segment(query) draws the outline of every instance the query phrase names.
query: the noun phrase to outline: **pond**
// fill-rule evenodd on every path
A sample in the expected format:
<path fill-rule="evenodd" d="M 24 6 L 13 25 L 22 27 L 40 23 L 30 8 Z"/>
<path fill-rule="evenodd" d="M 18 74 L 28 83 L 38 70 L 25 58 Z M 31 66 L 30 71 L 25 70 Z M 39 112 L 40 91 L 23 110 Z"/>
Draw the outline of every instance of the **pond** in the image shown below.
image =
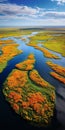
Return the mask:
<path fill-rule="evenodd" d="M 33 34 L 24 36 L 22 37 L 27 39 L 26 40 L 26 41 L 21 40 L 21 38 L 17 38 L 11 37 L 6 39 L 11 39 L 15 41 L 15 42 L 19 44 L 18 49 L 23 50 L 23 53 L 16 56 L 11 60 L 9 61 L 7 66 L 4 70 L 0 75 L 0 121 L 1 125 L 3 122 L 4 126 L 5 126 L 9 124 L 10 127 L 13 127 L 14 125 L 14 129 L 18 127 L 18 128 L 22 128 L 23 127 L 24 129 L 29 128 L 27 129 L 31 129 L 35 128 L 30 125 L 15 113 L 7 102 L 6 102 L 2 92 L 2 85 L 9 73 L 14 69 L 16 64 L 20 62 L 25 60 L 30 53 L 33 53 L 35 57 L 36 60 L 35 65 L 35 69 L 38 70 L 38 71 L 41 76 L 42 77 L 56 88 L 56 112 L 54 116 L 54 126 L 50 126 L 53 127 L 58 130 L 61 130 L 58 128 L 62 128 L 62 130 L 65 126 L 65 104 L 64 106 L 65 102 L 65 85 L 61 83 L 57 80 L 50 76 L 49 72 L 51 71 L 51 70 L 46 63 L 49 59 L 50 61 L 51 59 L 44 57 L 43 53 L 40 51 L 30 46 L 27 46 L 27 44 L 29 41 L 29 36 L 34 35 L 38 32 L 34 32 Z M 52 60 L 52 62 L 56 63 L 60 65 L 65 66 L 65 58 L 63 57 L 59 54 L 55 52 L 51 51 L 53 54 L 57 54 L 56 55 L 61 57 L 62 58 L 57 60 L 53 59 Z M 25 124 L 26 122 L 26 126 Z M 45 128 L 44 130 L 46 130 Z"/>

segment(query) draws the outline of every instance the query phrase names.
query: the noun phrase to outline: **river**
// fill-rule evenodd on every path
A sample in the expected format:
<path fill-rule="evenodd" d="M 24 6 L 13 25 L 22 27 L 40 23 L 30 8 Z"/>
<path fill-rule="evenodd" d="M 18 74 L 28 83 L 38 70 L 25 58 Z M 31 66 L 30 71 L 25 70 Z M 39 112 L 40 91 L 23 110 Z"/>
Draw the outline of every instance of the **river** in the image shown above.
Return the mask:
<path fill-rule="evenodd" d="M 51 60 L 51 59 L 44 57 L 43 53 L 39 50 L 32 48 L 34 47 L 28 46 L 27 45 L 28 41 L 29 43 L 29 36 L 32 36 L 36 34 L 38 32 L 36 32 L 30 35 L 23 36 L 23 38 L 26 38 L 26 41 L 23 41 L 22 38 L 18 38 L 14 37 L 5 38 L 2 40 L 8 39 L 12 39 L 17 43 L 19 44 L 18 49 L 23 50 L 23 53 L 16 56 L 11 60 L 9 61 L 7 66 L 4 70 L 0 75 L 0 123 L 1 127 L 7 127 L 12 129 L 14 126 L 14 130 L 16 128 L 20 129 L 18 128 L 28 129 L 26 128 L 31 129 L 35 128 L 30 126 L 32 125 L 30 125 L 18 115 L 13 111 L 8 102 L 6 102 L 5 98 L 2 92 L 3 87 L 3 83 L 10 72 L 14 69 L 16 64 L 20 62 L 25 60 L 30 53 L 33 53 L 35 57 L 36 60 L 35 65 L 35 69 L 38 70 L 38 71 L 42 78 L 43 78 L 47 81 L 54 86 L 55 86 L 56 90 L 56 112 L 54 118 L 55 122 L 54 120 L 54 127 L 53 125 L 54 130 L 64 130 L 65 128 L 65 89 L 65 85 L 64 85 L 57 80 L 52 77 L 53 76 L 50 76 L 49 72 L 52 71 L 46 63 L 46 61 Z M 58 55 L 56 56 L 60 56 L 61 59 L 55 60 L 56 59 L 52 59 L 53 62 L 63 66 L 65 67 L 65 58 L 63 57 L 59 54 L 55 52 L 51 51 L 52 53 Z M 41 128 L 36 128 L 39 129 Z M 49 128 L 47 129 L 49 130 Z M 46 130 L 45 128 L 44 130 Z"/>

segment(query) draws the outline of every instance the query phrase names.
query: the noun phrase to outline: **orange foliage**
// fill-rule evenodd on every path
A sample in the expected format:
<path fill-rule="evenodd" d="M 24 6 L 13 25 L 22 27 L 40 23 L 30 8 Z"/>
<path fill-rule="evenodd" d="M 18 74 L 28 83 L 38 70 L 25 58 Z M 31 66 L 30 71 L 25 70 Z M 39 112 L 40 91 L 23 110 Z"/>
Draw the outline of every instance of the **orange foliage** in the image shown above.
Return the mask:
<path fill-rule="evenodd" d="M 22 94 L 22 89 L 17 87 L 17 92 L 21 94 Z"/>
<path fill-rule="evenodd" d="M 23 100 L 22 105 L 23 108 L 28 108 L 29 104 L 29 102 L 24 102 Z"/>
<path fill-rule="evenodd" d="M 47 50 L 43 48 L 44 49 L 41 49 L 45 56 L 45 57 L 49 58 L 53 58 L 58 59 L 59 57 L 53 54 Z"/>
<path fill-rule="evenodd" d="M 7 82 L 7 86 L 8 84 L 9 88 L 13 88 L 14 90 L 14 87 L 19 87 L 17 86 L 22 87 L 26 84 L 27 80 L 27 72 L 26 71 L 24 72 L 25 71 L 16 70 L 12 72 L 14 73 L 11 74 L 11 76 L 9 76 L 7 80 L 8 80 Z"/>
<path fill-rule="evenodd" d="M 46 49 L 38 46 L 38 45 L 28 43 L 30 44 L 27 45 L 31 46 L 35 47 L 34 48 L 39 50 L 43 52 L 45 57 L 50 58 L 58 59 L 59 57 L 53 54 Z"/>
<path fill-rule="evenodd" d="M 36 92 L 36 93 L 30 95 L 30 98 L 28 99 L 29 103 L 31 106 L 36 103 L 40 103 L 45 102 L 45 98 L 40 92 Z"/>
<path fill-rule="evenodd" d="M 17 49 L 18 44 L 14 43 L 12 47 L 12 44 L 8 44 L 7 45 L 2 47 L 2 49 L 1 49 L 3 53 L 2 54 L 0 57 L 0 62 L 1 68 L 0 72 L 4 71 L 3 70 L 6 66 L 8 61 L 18 54 L 19 54 L 23 51 Z M 9 40 L 11 42 L 9 39 L 8 42 L 9 43 Z M 6 41 L 7 43 L 7 40 Z M 5 65 L 5 63 L 6 63 L 6 64 Z M 3 67 L 2 68 L 2 66 L 3 66 Z"/>
<path fill-rule="evenodd" d="M 28 59 L 34 59 L 34 55 L 32 54 L 31 53 L 28 57 Z"/>
<path fill-rule="evenodd" d="M 65 67 L 63 67 L 59 65 L 52 63 L 54 62 L 48 61 L 47 63 L 53 70 L 61 75 L 65 76 Z"/>
<path fill-rule="evenodd" d="M 18 79 L 17 81 L 14 76 L 10 76 L 8 79 L 7 85 L 11 88 L 16 87 L 17 87 L 19 82 L 18 83 Z"/>
<path fill-rule="evenodd" d="M 42 104 L 36 103 L 33 105 L 33 109 L 39 114 L 41 113 L 42 108 Z"/>
<path fill-rule="evenodd" d="M 4 43 L 1 39 L 0 42 L 0 44 L 3 44 Z"/>
<path fill-rule="evenodd" d="M 32 70 L 34 66 L 33 65 L 35 62 L 34 56 L 35 55 L 31 54 L 27 57 L 29 58 L 24 61 L 18 64 L 16 64 L 16 67 L 22 70 L 27 70 L 25 71 Z"/>
<path fill-rule="evenodd" d="M 7 40 L 0 40 L 0 44 L 8 44 L 15 43 L 13 40 L 9 39 Z"/>
<path fill-rule="evenodd" d="M 41 94 L 40 92 L 36 92 L 36 93 L 31 94 L 33 93 L 29 94 L 28 101 L 22 101 L 22 107 L 25 109 L 29 109 L 30 106 L 31 108 L 32 106 L 33 110 L 37 111 L 35 112 L 41 115 L 44 115 L 45 111 L 51 111 L 51 110 L 47 101 L 46 97 Z M 44 105 L 43 106 L 43 104 L 44 104 Z"/>
<path fill-rule="evenodd" d="M 28 109 L 28 107 L 33 107 L 33 109 L 39 114 L 41 114 L 42 107 L 43 109 L 42 103 L 45 103 L 46 102 L 46 98 L 39 92 L 35 92 L 37 93 L 31 94 L 33 93 L 29 94 L 28 101 L 27 102 L 23 101 L 22 102 L 22 106 L 24 109 Z M 43 113 L 43 112 L 42 111 L 42 113 Z"/>
<path fill-rule="evenodd" d="M 47 87 L 48 85 L 45 81 L 45 80 L 41 78 L 41 77 L 36 70 L 32 70 L 30 73 L 30 79 L 36 83 L 37 84 L 43 87 Z"/>
<path fill-rule="evenodd" d="M 19 110 L 19 106 L 15 103 L 13 104 L 13 108 L 16 112 L 17 111 Z"/>
<path fill-rule="evenodd" d="M 45 112 L 44 108 L 42 108 L 40 114 L 41 112 L 42 117 L 45 113 Z"/>
<path fill-rule="evenodd" d="M 48 104 L 45 104 L 44 107 L 44 111 L 47 111 L 49 108 Z"/>
<path fill-rule="evenodd" d="M 15 103 L 19 102 L 21 99 L 22 98 L 21 95 L 13 91 L 11 91 L 8 96 L 9 98 L 14 100 Z"/>
<path fill-rule="evenodd" d="M 49 73 L 55 78 L 59 80 L 61 82 L 65 84 L 65 78 L 61 76 L 54 72 Z"/>
<path fill-rule="evenodd" d="M 15 43 L 13 40 L 9 39 L 7 40 L 2 41 L 5 43 L 3 44 L 8 44 Z"/>

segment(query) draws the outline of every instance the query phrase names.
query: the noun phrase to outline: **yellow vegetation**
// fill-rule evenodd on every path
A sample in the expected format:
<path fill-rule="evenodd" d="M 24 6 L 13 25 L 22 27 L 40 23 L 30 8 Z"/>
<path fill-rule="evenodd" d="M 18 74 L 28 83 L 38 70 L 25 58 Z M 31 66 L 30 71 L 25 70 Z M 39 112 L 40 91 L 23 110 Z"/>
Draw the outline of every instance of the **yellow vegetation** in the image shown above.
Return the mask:
<path fill-rule="evenodd" d="M 59 57 L 53 54 L 43 47 L 40 47 L 34 43 L 33 44 L 31 43 L 27 44 L 30 46 L 33 46 L 34 48 L 39 50 L 42 51 L 45 57 L 50 58 L 59 59 Z"/>
<path fill-rule="evenodd" d="M 17 49 L 18 45 L 19 44 L 13 43 L 13 45 L 9 43 L 10 42 L 8 41 L 13 42 L 12 40 L 9 40 L 5 42 L 5 43 L 9 42 L 8 43 L 5 47 L 4 45 L 1 50 L 2 50 L 2 55 L 0 57 L 0 74 L 6 66 L 8 61 L 14 57 L 15 56 L 21 53 L 22 53 L 22 51 Z"/>
<path fill-rule="evenodd" d="M 12 75 L 7 78 L 7 85 L 8 85 L 10 89 L 14 89 L 19 86 L 20 87 L 22 87 L 26 84 L 27 80 L 27 73 L 28 72 L 24 71 L 17 70 L 13 72 Z M 19 89 L 19 88 L 18 87 L 18 89 Z"/>
<path fill-rule="evenodd" d="M 13 99 L 14 102 L 16 103 L 20 101 L 21 97 L 21 95 L 13 91 L 11 91 L 8 96 L 8 98 Z"/>
<path fill-rule="evenodd" d="M 12 39 L 9 39 L 5 40 L 0 40 L 0 44 L 8 44 L 15 43 Z"/>
<path fill-rule="evenodd" d="M 26 60 L 18 64 L 16 64 L 16 67 L 19 69 L 29 71 L 27 70 L 32 70 L 34 66 L 33 65 L 35 62 L 34 55 L 32 54 L 30 54 Z"/>
<path fill-rule="evenodd" d="M 36 70 L 32 70 L 30 73 L 30 79 L 36 83 L 38 85 L 42 86 L 43 87 L 47 87 L 48 85 L 46 81 L 45 83 L 45 80 L 41 78 L 41 77 Z"/>
<path fill-rule="evenodd" d="M 59 80 L 61 82 L 65 84 L 65 78 L 54 72 L 49 73 L 55 78 Z"/>
<path fill-rule="evenodd" d="M 9 75 L 4 84 L 4 88 L 3 90 L 4 94 L 7 98 L 8 101 L 11 105 L 13 109 L 25 119 L 34 122 L 32 123 L 37 123 L 39 125 L 43 126 L 47 125 L 51 122 L 51 118 L 53 115 L 54 106 L 55 98 L 55 92 L 54 87 L 53 87 L 49 84 L 43 79 L 42 78 L 36 70 L 32 70 L 29 72 L 30 69 L 26 70 L 26 66 L 24 70 L 23 71 L 21 67 L 20 66 L 21 70 L 20 71 L 18 67 L 18 69 L 14 69 Z M 34 56 L 33 54 L 30 54 L 27 59 L 28 60 L 26 60 L 22 62 L 21 63 L 21 64 L 25 63 L 24 65 L 29 62 L 28 67 L 29 65 L 29 64 L 34 66 L 35 65 L 33 65 L 35 61 Z M 34 82 L 34 83 L 32 82 L 33 80 Z M 40 87 L 41 86 L 43 87 Z"/>
<path fill-rule="evenodd" d="M 0 38 L 7 37 L 13 37 L 11 36 L 17 37 L 21 37 L 21 36 L 30 34 L 35 30 L 29 30 L 25 29 L 27 30 L 23 29 L 13 28 L 0 28 Z"/>
<path fill-rule="evenodd" d="M 57 64 L 52 63 L 54 62 L 48 61 L 47 64 L 48 65 L 56 72 L 61 75 L 64 76 L 65 76 L 65 67 L 63 67 Z"/>

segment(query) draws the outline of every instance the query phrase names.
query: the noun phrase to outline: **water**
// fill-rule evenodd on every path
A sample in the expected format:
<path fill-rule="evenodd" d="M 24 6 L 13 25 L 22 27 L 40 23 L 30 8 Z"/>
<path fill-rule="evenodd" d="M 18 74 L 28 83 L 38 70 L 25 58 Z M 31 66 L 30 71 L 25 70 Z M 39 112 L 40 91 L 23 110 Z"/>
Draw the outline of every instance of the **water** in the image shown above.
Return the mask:
<path fill-rule="evenodd" d="M 35 56 L 36 61 L 35 64 L 35 69 L 38 70 L 38 71 L 41 76 L 42 77 L 56 88 L 56 117 L 54 117 L 54 118 L 56 122 L 54 125 L 54 129 L 57 130 L 55 129 L 59 130 L 63 130 L 63 129 L 65 126 L 65 89 L 65 85 L 64 85 L 57 80 L 50 76 L 49 72 L 52 71 L 48 66 L 46 63 L 49 59 L 50 61 L 51 59 L 44 57 L 43 53 L 41 51 L 37 50 L 30 46 L 25 45 L 29 42 L 28 36 L 29 37 L 29 36 L 30 35 L 26 36 L 23 37 L 26 38 L 26 42 L 25 42 L 20 39 L 12 37 L 9 38 L 12 39 L 19 44 L 19 45 L 18 49 L 23 50 L 23 53 L 16 56 L 11 60 L 9 61 L 7 66 L 4 70 L 0 75 L 0 124 L 2 128 L 4 126 L 2 125 L 3 123 L 5 128 L 5 126 L 8 127 L 6 126 L 13 128 L 14 126 L 14 130 L 16 128 L 22 128 L 22 126 L 25 130 L 26 128 L 30 129 L 34 129 L 34 127 L 32 127 L 18 115 L 14 112 L 8 103 L 8 102 L 5 101 L 5 97 L 3 96 L 2 89 L 3 86 L 2 85 L 9 73 L 14 69 L 16 64 L 20 62 L 25 60 L 30 53 L 33 53 Z M 57 60 L 53 59 L 52 59 L 53 62 L 59 64 L 63 66 L 65 66 L 65 58 L 63 57 L 59 54 L 55 52 L 51 51 L 52 52 L 54 53 L 52 54 L 56 54 L 56 55 L 61 57 L 62 58 Z M 38 32 L 36 32 L 31 35 L 34 35 Z M 59 121 L 59 125 L 58 123 Z M 39 129 L 38 127 L 37 129 Z M 47 129 L 49 130 L 49 128 Z M 45 128 L 44 130 L 46 130 Z"/>
<path fill-rule="evenodd" d="M 0 50 L 0 54 L 1 56 L 3 52 Z"/>

